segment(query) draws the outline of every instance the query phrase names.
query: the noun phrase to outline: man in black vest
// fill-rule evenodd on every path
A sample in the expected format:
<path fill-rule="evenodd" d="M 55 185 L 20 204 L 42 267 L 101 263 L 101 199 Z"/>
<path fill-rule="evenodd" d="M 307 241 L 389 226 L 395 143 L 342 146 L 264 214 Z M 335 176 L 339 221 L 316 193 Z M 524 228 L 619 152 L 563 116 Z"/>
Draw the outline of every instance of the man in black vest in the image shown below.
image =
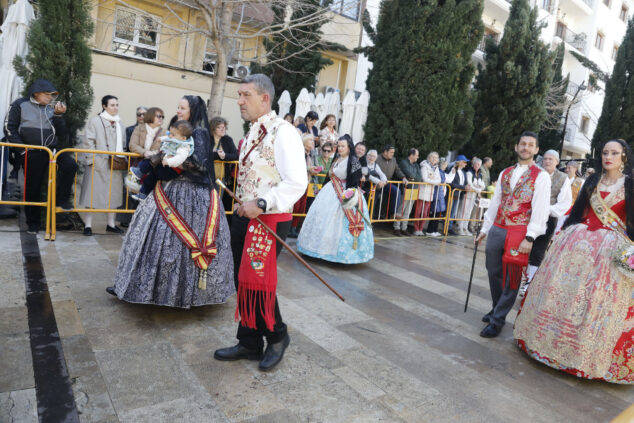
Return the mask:
<path fill-rule="evenodd" d="M 548 246 L 554 234 L 558 221 L 570 208 L 572 204 L 572 198 L 571 183 L 566 174 L 556 169 L 560 161 L 558 152 L 554 150 L 549 150 L 544 153 L 543 160 L 543 167 L 550 176 L 551 180 L 550 209 L 546 233 L 536 238 L 529 258 L 529 265 L 527 271 L 527 280 L 524 285 L 520 288 L 520 297 L 525 294 L 534 275 L 543 260 Z"/>

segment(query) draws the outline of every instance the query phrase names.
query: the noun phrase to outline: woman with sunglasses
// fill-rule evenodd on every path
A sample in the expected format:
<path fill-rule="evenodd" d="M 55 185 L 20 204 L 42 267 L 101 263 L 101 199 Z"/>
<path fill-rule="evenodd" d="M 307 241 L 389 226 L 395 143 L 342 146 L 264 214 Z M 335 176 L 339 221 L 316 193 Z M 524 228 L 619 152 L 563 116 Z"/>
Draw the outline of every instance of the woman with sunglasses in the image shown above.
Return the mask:
<path fill-rule="evenodd" d="M 164 135 L 164 130 L 162 127 L 164 120 L 164 111 L 157 107 L 152 107 L 145 112 L 144 117 L 143 124 L 137 125 L 130 138 L 129 151 L 140 154 L 146 159 L 159 152 L 160 142 L 160 137 Z"/>
<path fill-rule="evenodd" d="M 322 145 L 320 151 L 320 155 L 316 159 L 316 164 L 317 168 L 321 167 L 322 170 L 319 173 L 325 174 L 330 167 L 333 160 L 334 147 L 331 142 L 327 142 Z M 316 176 L 318 184 L 323 184 L 327 176 Z"/>

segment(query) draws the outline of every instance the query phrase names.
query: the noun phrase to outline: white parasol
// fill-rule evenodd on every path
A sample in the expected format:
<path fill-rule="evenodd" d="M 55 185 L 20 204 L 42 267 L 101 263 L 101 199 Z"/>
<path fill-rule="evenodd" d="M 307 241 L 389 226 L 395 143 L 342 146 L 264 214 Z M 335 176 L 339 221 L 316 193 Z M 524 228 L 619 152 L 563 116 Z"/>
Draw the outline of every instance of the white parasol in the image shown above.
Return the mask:
<path fill-rule="evenodd" d="M 368 91 L 364 91 L 356 102 L 355 106 L 354 121 L 352 129 L 352 138 L 355 143 L 362 142 L 364 137 L 364 131 L 363 127 L 365 124 L 367 117 L 367 112 L 369 101 L 370 100 Z"/>
<path fill-rule="evenodd" d="M 306 114 L 311 110 L 311 103 L 308 91 L 306 88 L 302 88 L 295 102 L 296 104 L 295 112 L 295 116 L 298 117 L 305 118 Z"/>
<path fill-rule="evenodd" d="M 2 33 L 0 36 L 1 52 L 0 57 L 0 118 L 3 122 L 11 102 L 20 97 L 23 89 L 23 81 L 17 75 L 13 67 L 13 61 L 16 56 L 25 57 L 28 51 L 28 47 L 26 39 L 29 24 L 34 18 L 34 11 L 28 0 L 17 0 L 17 2 L 9 7 L 7 17 L 0 29 Z M 4 136 L 4 127 L 2 130 Z"/>
<path fill-rule="evenodd" d="M 349 90 L 344 99 L 343 104 L 343 113 L 339 127 L 338 133 L 342 135 L 347 134 L 351 135 L 354 120 L 355 102 L 355 94 L 353 90 Z"/>
<path fill-rule="evenodd" d="M 284 90 L 281 95 L 278 101 L 279 111 L 278 116 L 282 118 L 288 113 L 289 113 L 292 103 L 291 99 L 290 94 L 287 90 Z"/>

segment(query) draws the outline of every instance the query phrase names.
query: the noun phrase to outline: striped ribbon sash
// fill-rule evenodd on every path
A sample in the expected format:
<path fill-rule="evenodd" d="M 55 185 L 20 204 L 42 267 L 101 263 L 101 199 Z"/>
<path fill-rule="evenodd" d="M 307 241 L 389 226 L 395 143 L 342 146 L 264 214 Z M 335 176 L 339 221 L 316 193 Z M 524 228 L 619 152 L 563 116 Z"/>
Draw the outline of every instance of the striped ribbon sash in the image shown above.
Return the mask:
<path fill-rule="evenodd" d="M 198 289 L 206 289 L 207 268 L 217 253 L 216 239 L 220 216 L 219 198 L 218 193 L 215 189 L 211 189 L 209 208 L 202 242 L 172 204 L 166 194 L 160 181 L 156 185 L 154 192 L 155 203 L 160 213 L 164 220 L 177 237 L 184 243 L 191 252 L 191 257 L 194 261 L 195 266 L 200 270 Z"/>

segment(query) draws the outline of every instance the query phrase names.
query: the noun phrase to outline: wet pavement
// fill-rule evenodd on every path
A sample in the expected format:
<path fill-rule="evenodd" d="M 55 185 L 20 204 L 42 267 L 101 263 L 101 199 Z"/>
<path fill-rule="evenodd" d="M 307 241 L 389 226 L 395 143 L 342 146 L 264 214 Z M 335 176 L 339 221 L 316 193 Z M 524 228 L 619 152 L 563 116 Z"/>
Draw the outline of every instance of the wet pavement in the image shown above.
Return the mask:
<path fill-rule="evenodd" d="M 513 310 L 499 338 L 486 340 L 478 335 L 484 324 L 479 320 L 491 307 L 483 253 L 478 254 L 468 313 L 462 313 L 473 250 L 467 237 L 440 238 L 389 237 L 390 231 L 377 228 L 375 258 L 368 264 L 343 266 L 310 259 L 310 263 L 347 301 L 342 303 L 286 251 L 279 259 L 279 296 L 282 314 L 289 327 L 291 343 L 281 364 L 270 373 L 259 372 L 254 361 L 220 362 L 213 359 L 214 349 L 235 344 L 235 297 L 223 305 L 181 310 L 124 303 L 105 293 L 105 287 L 111 285 L 123 237 L 103 233 L 96 218 L 93 238 L 78 233 L 58 232 L 56 242 L 44 242 L 42 232 L 37 237 L 44 278 L 32 273 L 32 250 L 24 248 L 16 221 L 0 221 L 0 370 L 0 422 L 35 422 L 51 410 L 42 394 L 57 384 L 60 396 L 67 385 L 74 398 L 74 408 L 81 422 L 522 422 L 608 422 L 634 401 L 633 388 L 583 380 L 553 370 L 527 358 L 514 344 L 512 337 Z M 52 357 L 42 345 L 55 349 L 55 337 L 60 340 L 63 359 L 42 366 L 38 357 Z M 32 292 L 51 298 L 26 307 Z M 47 327 L 48 340 L 32 340 L 38 329 Z M 47 290 L 32 289 L 32 278 L 46 282 Z M 53 317 L 57 331 L 49 329 Z"/>

